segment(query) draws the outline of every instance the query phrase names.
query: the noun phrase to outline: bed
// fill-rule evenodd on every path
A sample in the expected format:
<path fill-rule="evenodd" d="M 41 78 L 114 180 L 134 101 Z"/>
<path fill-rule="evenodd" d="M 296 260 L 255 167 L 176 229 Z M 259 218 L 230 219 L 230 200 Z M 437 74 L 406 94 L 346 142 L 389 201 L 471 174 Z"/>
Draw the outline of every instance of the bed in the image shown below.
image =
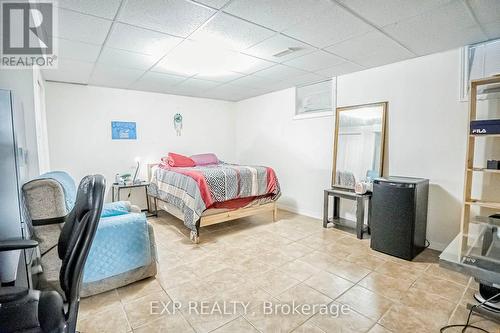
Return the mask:
<path fill-rule="evenodd" d="M 277 209 L 276 202 L 281 194 L 279 183 L 273 168 L 261 166 L 250 166 L 222 163 L 212 165 L 189 167 L 171 167 L 164 163 L 148 165 L 150 184 L 148 188 L 148 195 L 156 201 L 157 207 L 181 219 L 190 230 L 190 238 L 195 243 L 199 242 L 199 232 L 201 227 L 236 219 L 265 212 L 272 212 L 274 222 L 277 218 Z"/>

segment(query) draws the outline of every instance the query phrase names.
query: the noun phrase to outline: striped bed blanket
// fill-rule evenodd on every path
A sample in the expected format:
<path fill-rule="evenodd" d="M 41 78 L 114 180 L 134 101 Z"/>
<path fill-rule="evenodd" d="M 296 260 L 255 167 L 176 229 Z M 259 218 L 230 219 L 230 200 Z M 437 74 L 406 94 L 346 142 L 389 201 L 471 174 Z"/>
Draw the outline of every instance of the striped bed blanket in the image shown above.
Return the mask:
<path fill-rule="evenodd" d="M 185 225 L 192 230 L 196 231 L 196 223 L 206 209 L 217 206 L 221 203 L 240 200 L 246 198 L 250 201 L 257 200 L 261 203 L 269 202 L 277 200 L 281 194 L 278 180 L 272 168 L 260 166 L 248 166 L 220 163 L 222 164 L 182 168 L 178 167 L 171 167 L 163 163 L 153 169 L 152 178 L 148 190 L 148 194 L 175 206 L 183 213 Z"/>

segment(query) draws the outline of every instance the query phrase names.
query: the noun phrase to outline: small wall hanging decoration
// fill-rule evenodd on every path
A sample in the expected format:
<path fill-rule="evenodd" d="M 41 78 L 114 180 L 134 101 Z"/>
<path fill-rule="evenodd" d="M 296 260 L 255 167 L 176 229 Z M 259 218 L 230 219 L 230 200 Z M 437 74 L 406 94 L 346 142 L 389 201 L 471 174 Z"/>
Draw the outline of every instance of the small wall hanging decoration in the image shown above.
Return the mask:
<path fill-rule="evenodd" d="M 174 128 L 177 134 L 177 136 L 181 136 L 181 131 L 183 127 L 183 122 L 182 124 L 183 119 L 182 115 L 178 113 L 174 115 Z"/>
<path fill-rule="evenodd" d="M 112 139 L 114 140 L 137 140 L 136 122 L 111 121 Z"/>

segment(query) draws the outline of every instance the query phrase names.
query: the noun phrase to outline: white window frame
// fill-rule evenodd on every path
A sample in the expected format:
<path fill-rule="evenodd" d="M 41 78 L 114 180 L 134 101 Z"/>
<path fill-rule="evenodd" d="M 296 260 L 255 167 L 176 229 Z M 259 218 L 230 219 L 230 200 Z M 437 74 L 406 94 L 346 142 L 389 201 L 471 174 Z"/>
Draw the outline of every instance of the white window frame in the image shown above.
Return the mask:
<path fill-rule="evenodd" d="M 471 48 L 492 43 L 500 43 L 500 38 L 495 40 L 491 40 L 479 43 L 468 45 L 461 48 L 460 63 L 461 66 L 460 71 L 460 94 L 459 99 L 461 102 L 465 102 L 469 101 L 469 80 L 470 82 L 469 71 L 470 62 L 469 53 Z"/>
<path fill-rule="evenodd" d="M 295 87 L 295 107 L 293 120 L 297 120 L 325 117 L 333 117 L 335 112 L 336 106 L 337 84 L 337 77 L 333 77 L 333 78 L 325 80 L 302 85 Z M 297 108 L 298 104 L 298 89 L 308 86 L 324 82 L 328 82 L 326 81 L 331 81 L 331 107 L 328 109 L 316 111 L 307 112 L 303 112 L 299 113 Z"/>

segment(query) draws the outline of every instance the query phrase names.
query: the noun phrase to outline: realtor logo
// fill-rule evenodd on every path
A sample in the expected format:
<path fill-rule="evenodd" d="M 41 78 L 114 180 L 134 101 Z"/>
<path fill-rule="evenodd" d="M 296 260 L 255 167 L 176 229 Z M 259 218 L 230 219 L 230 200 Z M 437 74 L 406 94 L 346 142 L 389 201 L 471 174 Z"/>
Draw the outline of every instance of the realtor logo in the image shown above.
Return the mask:
<path fill-rule="evenodd" d="M 54 67 L 54 62 L 57 58 L 54 54 L 54 15 L 54 7 L 52 2 L 29 2 L 1 1 L 1 5 L 2 31 L 1 36 L 2 38 L 1 67 L 29 67 L 35 65 L 42 67 Z"/>

